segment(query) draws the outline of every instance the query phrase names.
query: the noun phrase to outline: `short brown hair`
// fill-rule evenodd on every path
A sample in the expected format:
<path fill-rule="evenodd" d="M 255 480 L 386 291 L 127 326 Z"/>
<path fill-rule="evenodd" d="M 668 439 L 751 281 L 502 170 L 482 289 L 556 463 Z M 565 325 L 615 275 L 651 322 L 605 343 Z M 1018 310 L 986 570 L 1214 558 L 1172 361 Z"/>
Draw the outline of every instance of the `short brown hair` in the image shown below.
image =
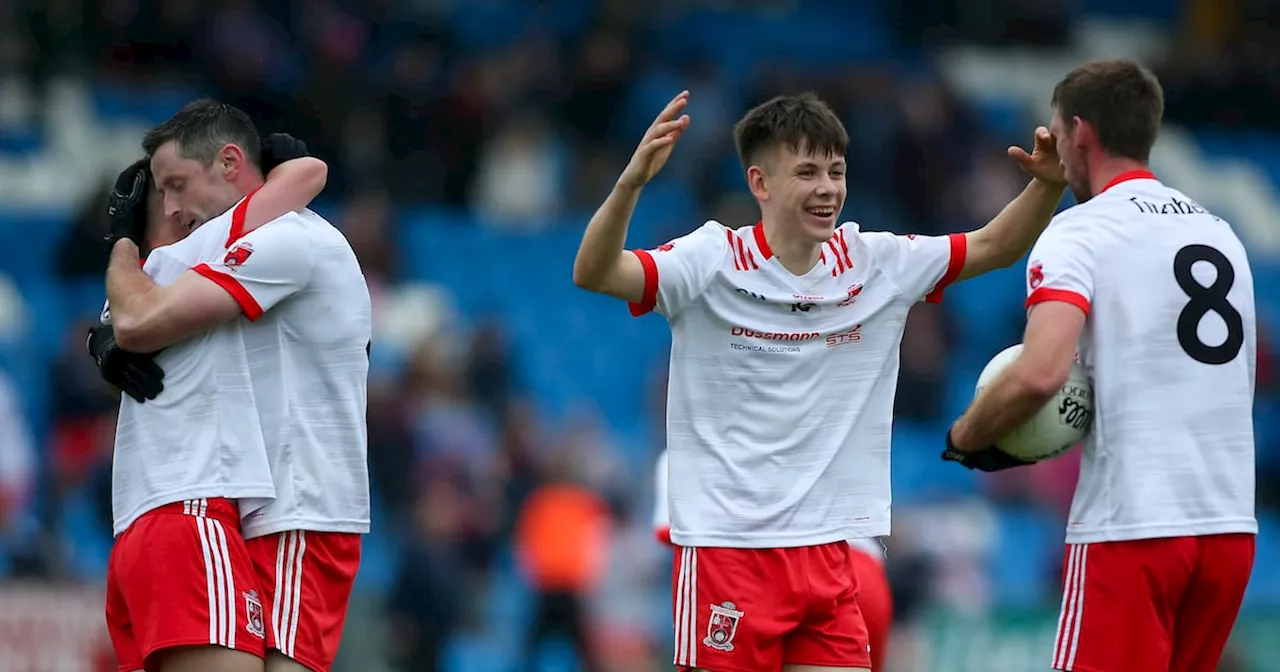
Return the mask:
<path fill-rule="evenodd" d="M 231 105 L 205 98 L 189 103 L 167 120 L 146 133 L 142 142 L 143 151 L 150 157 L 162 146 L 171 141 L 176 142 L 181 157 L 198 161 L 205 166 L 211 165 L 219 152 L 226 144 L 234 144 L 240 147 L 252 165 L 260 166 L 261 145 L 258 133 L 252 121 L 246 113 Z"/>
<path fill-rule="evenodd" d="M 779 146 L 785 146 L 792 151 L 800 151 L 802 147 L 811 152 L 843 157 L 846 153 L 849 141 L 848 133 L 836 113 L 812 92 L 798 95 L 776 97 L 750 110 L 735 126 L 734 133 L 737 150 L 744 169 L 748 168 L 760 158 L 761 153 Z"/>
<path fill-rule="evenodd" d="M 1118 59 L 1092 61 L 1075 68 L 1058 83 L 1053 91 L 1052 104 L 1065 122 L 1077 117 L 1090 123 L 1095 129 L 1102 149 L 1111 155 L 1147 162 L 1157 137 L 1164 109 L 1164 98 L 1161 85 L 1153 74 L 1132 60 Z"/>

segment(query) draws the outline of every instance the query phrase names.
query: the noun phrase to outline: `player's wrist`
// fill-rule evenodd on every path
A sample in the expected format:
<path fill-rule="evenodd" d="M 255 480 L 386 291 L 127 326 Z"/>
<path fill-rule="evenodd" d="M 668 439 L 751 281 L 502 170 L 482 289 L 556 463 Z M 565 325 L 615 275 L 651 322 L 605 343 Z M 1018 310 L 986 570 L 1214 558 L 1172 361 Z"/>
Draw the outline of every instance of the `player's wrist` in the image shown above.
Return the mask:
<path fill-rule="evenodd" d="M 140 255 L 140 247 L 133 239 L 127 236 L 118 236 L 112 243 L 112 248 L 113 252 L 118 251 L 125 253 L 131 253 L 136 256 Z"/>

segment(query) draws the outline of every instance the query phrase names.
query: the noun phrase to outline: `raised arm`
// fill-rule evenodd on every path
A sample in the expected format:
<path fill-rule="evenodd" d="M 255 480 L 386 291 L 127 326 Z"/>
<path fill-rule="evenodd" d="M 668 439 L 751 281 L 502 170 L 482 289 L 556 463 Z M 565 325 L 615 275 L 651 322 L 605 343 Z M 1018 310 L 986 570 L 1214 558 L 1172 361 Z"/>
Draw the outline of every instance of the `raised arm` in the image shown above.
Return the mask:
<path fill-rule="evenodd" d="M 1029 154 L 1019 147 L 1009 147 L 1009 155 L 1033 178 L 1029 185 L 994 218 L 980 229 L 967 233 L 965 264 L 959 276 L 961 280 L 1013 265 L 1027 253 L 1050 221 L 1065 191 L 1067 184 L 1053 137 L 1046 127 L 1036 129 L 1033 152 Z"/>
<path fill-rule="evenodd" d="M 610 194 L 591 219 L 584 234 L 573 268 L 573 282 L 581 288 L 640 304 L 646 297 L 646 273 L 639 256 L 625 251 L 627 230 L 642 188 L 654 177 L 667 161 L 676 142 L 688 126 L 689 116 L 681 114 L 688 104 L 689 91 L 684 91 L 671 100 L 650 126 Z"/>

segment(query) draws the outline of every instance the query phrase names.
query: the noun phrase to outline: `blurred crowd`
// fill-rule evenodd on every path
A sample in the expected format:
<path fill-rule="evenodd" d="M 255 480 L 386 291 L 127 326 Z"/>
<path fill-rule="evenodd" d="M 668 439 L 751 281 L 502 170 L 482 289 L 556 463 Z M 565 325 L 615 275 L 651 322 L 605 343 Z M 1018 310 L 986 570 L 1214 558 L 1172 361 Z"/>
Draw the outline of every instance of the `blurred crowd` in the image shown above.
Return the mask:
<path fill-rule="evenodd" d="M 982 224 L 1020 191 L 1025 179 L 1005 156 L 1005 146 L 1031 137 L 1006 137 L 986 126 L 928 65 L 929 48 L 958 40 L 1050 46 L 1069 40 L 1071 2 L 987 2 L 978 10 L 941 0 L 884 3 L 899 58 L 817 68 L 771 61 L 746 78 L 731 77 L 695 53 L 677 61 L 648 48 L 668 17 L 700 5 L 785 12 L 802 3 L 778 1 L 628 2 L 520 2 L 518 26 L 460 24 L 444 20 L 456 6 L 444 0 L 301 0 L 276 2 L 176 0 L 0 1 L 0 124 L 40 123 L 43 86 L 57 76 L 147 86 L 160 83 L 212 95 L 248 110 L 264 132 L 287 131 L 304 139 L 331 167 L 326 211 L 349 238 L 368 277 L 376 314 L 399 290 L 403 278 L 394 244 L 398 209 L 423 205 L 468 209 L 493 226 L 528 228 L 591 209 L 608 189 L 654 110 L 636 112 L 637 82 L 685 81 L 693 93 L 691 128 L 667 171 L 695 187 L 697 212 L 737 226 L 754 223 L 753 202 L 740 187 L 729 128 L 745 108 L 775 93 L 813 89 L 837 109 L 851 130 L 850 201 L 869 211 L 844 213 L 875 227 L 930 234 L 966 230 Z M 374 523 L 395 538 L 396 569 L 383 594 L 393 656 L 405 669 L 431 670 L 451 637 L 486 624 L 476 596 L 499 590 L 494 569 L 512 563 L 533 586 L 537 604 L 527 617 L 529 642 L 562 633 L 585 650 L 607 650 L 617 666 L 667 651 L 661 628 L 669 560 L 649 535 L 650 465 L 660 440 L 638 458 L 617 447 L 602 420 L 588 411 L 549 423 L 521 380 L 521 353 L 497 316 L 470 316 L 466 330 L 444 323 L 413 344 L 405 361 L 375 368 L 369 397 L 370 462 L 377 501 Z M 83 323 L 72 326 L 49 375 L 54 379 L 50 427 L 33 427 L 18 410 L 20 393 L 0 374 L 0 539 L 11 555 L 10 576 L 59 577 L 71 574 L 62 522 L 66 492 L 89 492 L 103 529 L 109 529 L 110 460 L 116 400 L 84 353 Z M 991 590 L 981 555 L 991 534 L 991 502 L 1042 508 L 1065 518 L 1079 461 L 1071 456 L 981 482 L 984 498 L 896 512 L 889 567 L 907 642 L 912 621 L 930 604 L 981 610 Z M 1190 2 L 1184 39 L 1192 46 L 1164 67 L 1171 117 L 1190 122 L 1274 126 L 1273 103 L 1280 94 L 1280 46 L 1271 17 L 1264 4 Z M 921 306 L 912 312 L 903 346 L 897 417 L 942 422 L 955 339 L 946 307 Z M 105 268 L 100 192 L 84 202 L 56 255 L 56 273 L 67 280 L 98 279 Z M 636 413 L 650 416 L 653 437 L 661 437 L 664 373 L 656 369 Z M 1275 394 L 1275 354 L 1266 346 L 1259 361 L 1259 394 Z M 1279 504 L 1280 464 L 1260 481 L 1263 502 Z M 1011 304 L 1002 327 L 1015 342 L 1021 327 L 1021 307 Z M 678 235 L 699 222 L 675 220 L 664 233 Z M 1058 585 L 1060 568 L 1043 567 L 1045 585 Z"/>

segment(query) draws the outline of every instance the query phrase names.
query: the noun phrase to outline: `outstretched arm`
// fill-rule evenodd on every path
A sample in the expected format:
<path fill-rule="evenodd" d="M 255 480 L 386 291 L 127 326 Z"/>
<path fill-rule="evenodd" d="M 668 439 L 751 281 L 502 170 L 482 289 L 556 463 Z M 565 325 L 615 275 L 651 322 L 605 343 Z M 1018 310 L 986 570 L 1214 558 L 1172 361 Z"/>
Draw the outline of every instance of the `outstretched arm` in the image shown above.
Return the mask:
<path fill-rule="evenodd" d="M 640 304 L 645 295 L 646 276 L 640 258 L 624 250 L 628 227 L 642 188 L 652 179 L 667 161 L 676 142 L 689 123 L 689 116 L 681 114 L 687 105 L 689 93 L 684 91 L 672 99 L 647 130 L 629 163 L 610 194 L 591 219 L 584 234 L 573 268 L 574 283 L 581 288 Z"/>
<path fill-rule="evenodd" d="M 1017 147 L 1009 147 L 1009 153 L 1033 179 L 1020 195 L 1012 201 L 994 218 L 980 229 L 967 233 L 965 263 L 958 279 L 966 279 L 997 269 L 1011 266 L 1030 250 L 1053 216 L 1067 186 L 1053 137 L 1045 127 L 1036 129 L 1034 151 L 1030 154 Z"/>

